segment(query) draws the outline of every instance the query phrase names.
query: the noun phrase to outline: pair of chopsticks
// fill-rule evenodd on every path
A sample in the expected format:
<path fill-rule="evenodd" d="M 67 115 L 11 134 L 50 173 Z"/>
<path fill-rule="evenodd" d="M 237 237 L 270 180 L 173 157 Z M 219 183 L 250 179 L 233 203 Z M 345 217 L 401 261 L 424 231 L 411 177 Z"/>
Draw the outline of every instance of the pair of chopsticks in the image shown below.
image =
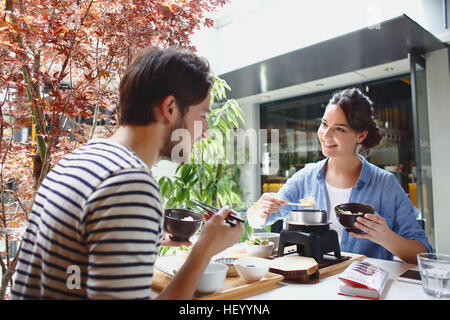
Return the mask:
<path fill-rule="evenodd" d="M 208 212 L 212 214 L 216 214 L 219 210 L 219 209 L 211 205 L 201 201 L 195 200 L 189 200 L 201 208 Z M 245 222 L 245 220 L 231 213 L 230 213 L 226 219 L 225 219 L 227 223 L 234 227 L 235 225 L 236 227 L 236 222 L 230 219 L 233 219 L 239 221 L 243 223 Z"/>
<path fill-rule="evenodd" d="M 302 205 L 298 203 L 293 203 L 289 202 L 285 205 L 299 206 L 304 207 Z"/>

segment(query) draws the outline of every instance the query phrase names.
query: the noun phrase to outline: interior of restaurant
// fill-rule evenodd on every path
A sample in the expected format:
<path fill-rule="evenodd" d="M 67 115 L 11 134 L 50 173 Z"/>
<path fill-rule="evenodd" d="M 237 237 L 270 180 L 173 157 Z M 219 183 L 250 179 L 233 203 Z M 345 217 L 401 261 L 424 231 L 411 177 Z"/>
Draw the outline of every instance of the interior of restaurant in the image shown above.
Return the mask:
<path fill-rule="evenodd" d="M 279 143 L 280 155 L 278 172 L 269 172 L 263 168 L 261 178 L 261 192 L 277 192 L 289 177 L 309 163 L 323 159 L 320 144 L 316 133 L 326 106 L 332 94 L 339 89 L 335 89 L 298 97 L 266 103 L 260 105 L 260 126 L 269 130 L 279 128 Z M 374 104 L 375 116 L 383 136 L 381 144 L 367 155 L 367 159 L 372 163 L 395 174 L 401 185 L 415 206 L 417 206 L 414 146 L 414 137 L 410 78 L 409 74 L 386 79 L 353 85 L 359 88 L 373 100 Z M 262 150 L 271 150 L 269 134 L 267 144 Z"/>

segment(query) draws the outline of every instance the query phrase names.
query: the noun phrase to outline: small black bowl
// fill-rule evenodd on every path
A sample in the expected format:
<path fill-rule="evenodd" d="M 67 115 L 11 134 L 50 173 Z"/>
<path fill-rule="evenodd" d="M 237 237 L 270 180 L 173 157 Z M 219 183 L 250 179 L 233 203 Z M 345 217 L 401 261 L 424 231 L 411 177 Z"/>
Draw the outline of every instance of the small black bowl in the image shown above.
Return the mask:
<path fill-rule="evenodd" d="M 171 240 L 179 242 L 187 242 L 192 235 L 197 231 L 202 223 L 203 219 L 203 215 L 199 213 L 190 210 L 184 209 L 176 209 L 174 208 L 170 209 L 165 209 L 164 230 L 168 233 Z M 187 218 L 192 216 L 193 220 L 183 220 L 183 218 Z"/>
<path fill-rule="evenodd" d="M 346 231 L 361 234 L 366 233 L 354 226 L 355 220 L 356 222 L 357 217 L 364 217 L 365 214 L 371 214 L 375 213 L 375 209 L 372 206 L 360 203 L 347 203 L 343 204 L 335 206 L 335 212 L 338 220 L 346 229 Z M 349 211 L 353 214 L 343 214 L 340 210 L 345 211 Z"/>

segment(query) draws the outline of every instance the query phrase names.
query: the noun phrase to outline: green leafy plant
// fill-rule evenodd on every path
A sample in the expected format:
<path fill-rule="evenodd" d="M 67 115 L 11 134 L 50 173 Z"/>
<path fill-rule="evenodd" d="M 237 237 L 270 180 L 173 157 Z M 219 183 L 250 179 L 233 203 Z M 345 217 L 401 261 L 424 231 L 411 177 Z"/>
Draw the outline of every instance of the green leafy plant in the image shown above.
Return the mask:
<path fill-rule="evenodd" d="M 201 26 L 212 27 L 214 21 L 207 16 L 229 0 L 165 1 L 102 0 L 2 0 L 0 6 L 0 228 L 13 228 L 26 226 L 36 192 L 49 170 L 65 155 L 94 137 L 107 137 L 116 127 L 118 94 L 117 83 L 137 53 L 147 46 L 180 47 L 192 50 L 191 37 Z M 21 236 L 0 234 L 0 257 L 0 300 L 5 299 L 18 259 L 19 250 L 12 249 L 20 246 Z"/>
<path fill-rule="evenodd" d="M 242 110 L 236 101 L 232 99 L 226 99 L 226 90 L 231 90 L 226 81 L 216 76 L 211 93 L 211 98 L 214 105 L 208 117 L 208 121 L 211 133 L 209 138 L 200 141 L 193 146 L 190 163 L 179 165 L 176 170 L 177 175 L 173 178 L 161 177 L 158 182 L 164 199 L 166 208 L 185 208 L 199 210 L 190 200 L 199 200 L 218 207 L 228 205 L 235 210 L 243 210 L 249 205 L 241 201 L 242 191 L 239 186 L 240 170 L 235 160 L 235 153 L 227 157 L 227 148 L 234 147 L 234 133 L 245 123 Z M 248 238 L 252 230 L 246 221 L 241 238 L 241 242 Z M 160 255 L 170 251 L 165 248 L 161 248 Z"/>

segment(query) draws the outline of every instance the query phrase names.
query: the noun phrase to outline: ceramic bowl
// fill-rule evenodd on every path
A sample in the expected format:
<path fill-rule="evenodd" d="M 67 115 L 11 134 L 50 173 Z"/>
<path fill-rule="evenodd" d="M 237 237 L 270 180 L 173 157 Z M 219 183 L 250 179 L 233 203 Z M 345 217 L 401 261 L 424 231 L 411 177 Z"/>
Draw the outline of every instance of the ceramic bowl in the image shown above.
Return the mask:
<path fill-rule="evenodd" d="M 257 257 L 248 257 L 246 258 L 240 258 L 234 262 L 236 269 L 241 278 L 248 282 L 254 282 L 259 280 L 266 275 L 269 270 L 270 264 L 270 260 Z"/>
<path fill-rule="evenodd" d="M 190 210 L 184 209 L 165 209 L 164 226 L 164 230 L 168 233 L 171 240 L 181 242 L 187 242 L 192 235 L 197 231 L 202 223 L 203 219 L 203 215 L 199 213 Z"/>
<path fill-rule="evenodd" d="M 213 261 L 215 262 L 224 264 L 228 267 L 227 276 L 234 277 L 232 276 L 237 276 L 238 274 L 235 267 L 233 263 L 238 259 L 236 258 L 219 258 Z"/>
<path fill-rule="evenodd" d="M 258 238 L 259 239 L 264 240 L 268 240 L 273 242 L 273 249 L 276 250 L 278 249 L 278 246 L 280 242 L 280 234 L 275 232 L 257 232 L 252 235 L 252 239 Z"/>
<path fill-rule="evenodd" d="M 335 206 L 335 210 L 336 216 L 341 225 L 345 227 L 346 231 L 360 234 L 364 233 L 363 231 L 354 226 L 354 224 L 356 221 L 357 217 L 363 217 L 366 213 L 372 214 L 376 211 L 372 206 L 360 203 L 346 203 Z M 351 215 L 346 213 L 351 212 Z"/>
<path fill-rule="evenodd" d="M 269 244 L 261 245 L 251 244 L 247 242 L 245 244 L 245 248 L 248 254 L 252 256 L 264 258 L 271 256 L 274 248 L 274 243 L 270 241 L 269 240 Z"/>
<path fill-rule="evenodd" d="M 207 266 L 196 288 L 196 292 L 200 294 L 207 294 L 212 293 L 218 290 L 223 284 L 225 280 L 228 268 L 225 264 L 221 263 L 214 262 L 210 262 Z"/>

